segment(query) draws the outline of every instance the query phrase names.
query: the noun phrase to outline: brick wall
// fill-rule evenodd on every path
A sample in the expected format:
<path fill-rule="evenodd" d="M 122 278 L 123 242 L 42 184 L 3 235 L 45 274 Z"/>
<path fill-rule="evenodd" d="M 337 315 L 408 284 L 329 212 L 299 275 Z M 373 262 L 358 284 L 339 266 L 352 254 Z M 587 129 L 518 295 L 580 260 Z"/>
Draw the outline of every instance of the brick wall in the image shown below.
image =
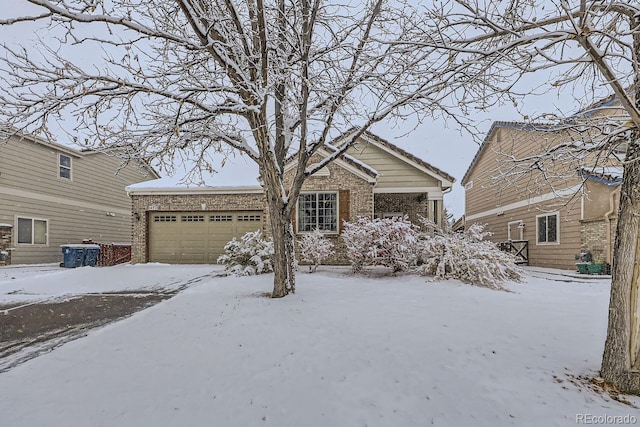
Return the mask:
<path fill-rule="evenodd" d="M 610 253 L 609 259 L 613 259 L 612 254 L 617 222 L 616 218 L 612 218 L 609 224 L 611 241 L 607 246 L 607 224 L 604 219 L 588 220 L 582 220 L 582 244 L 581 249 L 585 251 L 590 251 L 594 261 L 606 261 L 607 258 L 606 253 L 608 249 Z"/>
<path fill-rule="evenodd" d="M 8 227 L 0 226 L 0 250 L 5 250 L 12 247 L 12 228 Z M 10 251 L 8 251 L 8 259 L 4 261 L 0 260 L 0 265 L 10 264 Z"/>

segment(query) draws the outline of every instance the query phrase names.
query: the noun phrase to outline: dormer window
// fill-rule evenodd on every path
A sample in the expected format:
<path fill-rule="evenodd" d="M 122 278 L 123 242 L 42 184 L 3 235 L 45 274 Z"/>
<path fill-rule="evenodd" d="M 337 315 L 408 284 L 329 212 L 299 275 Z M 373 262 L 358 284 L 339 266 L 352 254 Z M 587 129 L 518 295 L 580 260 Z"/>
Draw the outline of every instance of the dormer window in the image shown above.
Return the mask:
<path fill-rule="evenodd" d="M 65 179 L 71 180 L 72 174 L 71 170 L 72 166 L 72 162 L 71 157 L 63 154 L 59 154 L 59 177 Z"/>

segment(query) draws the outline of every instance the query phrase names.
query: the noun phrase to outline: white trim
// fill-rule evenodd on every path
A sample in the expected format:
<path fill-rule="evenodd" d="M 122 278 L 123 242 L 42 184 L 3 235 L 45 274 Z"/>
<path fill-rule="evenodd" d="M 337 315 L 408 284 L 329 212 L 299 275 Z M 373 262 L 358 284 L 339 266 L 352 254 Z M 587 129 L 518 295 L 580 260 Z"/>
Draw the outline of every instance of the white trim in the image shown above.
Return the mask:
<path fill-rule="evenodd" d="M 523 200 L 478 213 L 470 215 L 466 215 L 466 221 L 469 221 L 484 217 L 491 215 L 496 215 L 507 211 L 532 205 L 560 197 L 564 197 L 573 194 L 581 188 L 580 184 L 556 192 L 548 193 L 528 199 Z"/>
<path fill-rule="evenodd" d="M 509 221 L 507 224 L 507 234 L 508 240 L 522 240 L 524 236 L 524 225 L 523 220 L 517 220 L 515 221 Z M 518 224 L 518 228 L 520 229 L 520 237 L 517 239 L 513 239 L 511 236 L 511 225 L 516 225 L 514 224 Z"/>
<path fill-rule="evenodd" d="M 260 194 L 264 193 L 263 188 L 258 186 L 252 186 L 250 187 L 202 187 L 182 188 L 170 187 L 148 188 L 126 188 L 127 193 L 129 196 L 134 195 L 177 195 L 200 194 Z"/>
<path fill-rule="evenodd" d="M 536 215 L 535 219 L 536 225 L 536 235 L 535 242 L 536 240 L 536 245 L 547 246 L 560 245 L 560 215 L 559 211 L 554 211 L 556 212 L 552 212 Z M 548 217 L 551 216 L 556 216 L 556 240 L 551 242 L 546 242 L 548 241 L 542 242 L 538 241 L 539 234 L 538 233 L 538 219 L 542 217 Z"/>
<path fill-rule="evenodd" d="M 130 210 L 120 209 L 110 206 L 74 200 L 32 192 L 24 190 L 19 190 L 0 186 L 0 194 L 8 195 L 43 201 L 58 205 L 64 205 L 100 211 L 117 213 L 128 216 L 132 215 Z"/>
<path fill-rule="evenodd" d="M 318 190 L 316 191 L 302 191 L 300 192 L 296 201 L 294 214 L 295 216 L 295 227 L 294 234 L 302 234 L 311 233 L 314 231 L 306 231 L 300 230 L 300 223 L 298 214 L 299 208 L 300 196 L 307 194 L 316 194 L 316 198 L 318 194 L 336 194 L 336 231 L 324 230 L 320 230 L 323 234 L 328 235 L 338 235 L 340 228 L 340 190 Z"/>
<path fill-rule="evenodd" d="M 370 138 L 366 133 L 361 135 L 363 139 L 395 157 L 416 168 L 424 173 L 437 179 L 441 181 L 443 187 L 450 187 L 454 184 L 446 178 L 423 166 L 419 164 L 399 153 L 389 147 L 378 142 L 374 139 Z"/>
<path fill-rule="evenodd" d="M 429 193 L 429 199 L 435 198 L 439 195 L 442 199 L 443 192 L 440 187 L 379 187 L 375 186 L 373 190 L 374 193 Z"/>
<path fill-rule="evenodd" d="M 370 183 L 377 183 L 377 178 L 370 175 L 355 167 L 343 160 L 338 157 L 328 164 L 332 163 L 337 165 Z M 319 148 L 316 153 L 326 158 L 334 154 L 322 148 Z M 293 168 L 297 165 L 297 159 L 292 161 L 286 165 L 284 171 L 287 172 Z M 319 162 L 313 164 L 317 165 Z"/>
<path fill-rule="evenodd" d="M 30 216 L 22 215 L 14 215 L 15 227 L 15 240 L 16 246 L 31 247 L 49 247 L 49 219 L 43 218 L 38 218 Z M 19 219 L 27 220 L 31 220 L 31 243 L 23 243 L 19 242 Z M 45 243 L 33 243 L 35 240 L 35 221 L 41 221 L 45 222 L 46 226 L 45 237 Z"/>
<path fill-rule="evenodd" d="M 67 182 L 72 182 L 73 180 L 73 157 L 65 153 L 58 153 L 58 168 L 57 173 L 58 179 L 63 180 Z M 61 176 L 61 168 L 64 168 L 69 170 L 69 176 L 68 178 L 63 176 Z M 63 166 L 61 160 L 62 155 L 63 156 L 69 159 L 69 166 Z"/>

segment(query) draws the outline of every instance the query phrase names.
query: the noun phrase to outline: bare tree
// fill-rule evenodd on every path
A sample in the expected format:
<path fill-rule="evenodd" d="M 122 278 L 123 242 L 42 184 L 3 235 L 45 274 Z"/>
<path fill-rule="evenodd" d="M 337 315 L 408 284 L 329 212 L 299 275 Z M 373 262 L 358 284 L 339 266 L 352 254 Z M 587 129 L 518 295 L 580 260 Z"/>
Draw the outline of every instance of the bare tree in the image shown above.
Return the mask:
<path fill-rule="evenodd" d="M 308 0 L 151 0 L 139 3 L 128 0 L 22 0 L 38 7 L 40 11 L 29 16 L 0 20 L 0 25 L 13 26 L 40 21 L 49 30 L 37 49 L 4 44 L 0 62 L 0 83 L 1 117 L 7 127 L 5 137 L 18 130 L 53 138 L 52 125 L 61 118 L 74 118 L 66 124 L 71 139 L 94 148 L 117 148 L 131 159 L 160 159 L 169 163 L 185 155 L 196 160 L 196 170 L 211 169 L 210 153 L 241 153 L 258 164 L 266 196 L 275 248 L 273 298 L 295 291 L 292 217 L 303 180 L 342 154 L 359 136 L 377 122 L 412 114 L 422 118 L 435 114 L 449 116 L 465 127 L 467 118 L 452 113 L 455 102 L 446 96 L 447 58 L 430 48 L 416 49 L 412 42 L 424 31 L 428 17 L 408 1 L 372 0 L 360 2 Z M 307 163 L 317 150 L 335 137 L 355 127 L 348 141 L 329 157 L 311 167 Z M 292 157 L 296 163 L 290 186 L 285 179 L 285 162 Z"/>
<path fill-rule="evenodd" d="M 640 6 L 636 0 L 487 0 L 450 0 L 439 3 L 427 12 L 438 32 L 426 28 L 422 43 L 429 49 L 436 47 L 450 54 L 450 62 L 469 65 L 453 83 L 463 98 L 485 105 L 506 100 L 522 107 L 521 99 L 527 95 L 519 89 L 526 76 L 543 71 L 551 72 L 551 79 L 533 90 L 540 93 L 556 90 L 575 95 L 576 106 L 585 113 L 566 117 L 544 117 L 548 129 L 569 136 L 564 144 L 555 144 L 546 151 L 525 159 L 511 159 L 510 177 L 528 175 L 535 171 L 548 183 L 554 183 L 558 177 L 551 174 L 548 164 L 567 160 L 583 162 L 587 165 L 607 164 L 613 160 L 616 152 L 625 152 L 621 162 L 624 168 L 616 238 L 610 303 L 608 332 L 601 370 L 603 378 L 628 392 L 640 393 L 640 269 L 636 268 L 640 260 L 640 62 Z M 597 101 L 607 91 L 612 94 L 615 104 L 606 106 L 607 111 L 599 115 Z"/>

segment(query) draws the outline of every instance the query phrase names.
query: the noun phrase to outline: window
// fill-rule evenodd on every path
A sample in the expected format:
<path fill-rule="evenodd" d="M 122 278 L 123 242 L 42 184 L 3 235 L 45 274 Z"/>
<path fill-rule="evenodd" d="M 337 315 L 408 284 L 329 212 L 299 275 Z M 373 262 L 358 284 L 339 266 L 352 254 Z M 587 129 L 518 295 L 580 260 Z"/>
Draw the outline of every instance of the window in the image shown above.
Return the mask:
<path fill-rule="evenodd" d="M 209 221 L 212 222 L 228 222 L 232 221 L 232 215 L 212 215 L 209 217 Z"/>
<path fill-rule="evenodd" d="M 46 220 L 27 218 L 22 218 L 18 218 L 17 236 L 18 244 L 47 245 L 48 229 L 48 221 Z"/>
<path fill-rule="evenodd" d="M 62 178 L 71 180 L 72 175 L 71 172 L 71 157 L 63 154 L 59 154 L 59 177 Z"/>
<path fill-rule="evenodd" d="M 540 215 L 536 217 L 537 221 L 537 243 L 558 243 L 559 214 L 557 212 L 550 214 Z"/>
<path fill-rule="evenodd" d="M 260 221 L 261 219 L 261 215 L 238 215 L 237 219 L 239 220 L 237 221 Z"/>
<path fill-rule="evenodd" d="M 184 222 L 204 222 L 204 215 L 182 215 L 181 217 L 181 221 Z"/>
<path fill-rule="evenodd" d="M 156 215 L 158 216 L 154 216 L 154 222 L 176 222 L 176 216 L 174 215 Z"/>
<path fill-rule="evenodd" d="M 338 220 L 338 200 L 337 193 L 306 193 L 300 195 L 298 199 L 298 205 L 297 224 L 298 232 L 310 232 L 316 229 L 328 232 L 337 232 Z"/>

